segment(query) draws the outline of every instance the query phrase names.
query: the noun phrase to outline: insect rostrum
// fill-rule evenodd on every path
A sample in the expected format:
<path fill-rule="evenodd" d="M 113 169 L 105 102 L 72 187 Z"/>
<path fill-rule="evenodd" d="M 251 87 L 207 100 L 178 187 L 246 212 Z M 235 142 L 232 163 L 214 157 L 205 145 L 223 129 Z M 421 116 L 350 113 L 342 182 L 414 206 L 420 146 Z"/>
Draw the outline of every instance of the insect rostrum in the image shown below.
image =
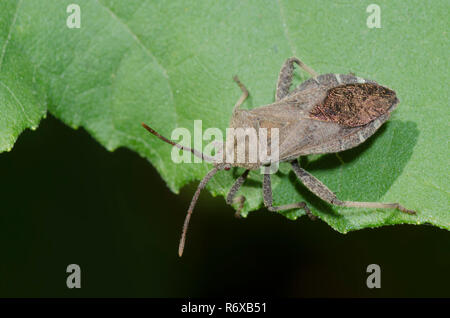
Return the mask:
<path fill-rule="evenodd" d="M 313 154 L 335 153 L 355 147 L 362 143 L 373 134 L 388 118 L 399 102 L 394 91 L 380 85 L 374 81 L 346 74 L 329 74 L 319 75 L 297 58 L 293 57 L 286 60 L 280 71 L 276 91 L 276 99 L 274 103 L 249 110 L 239 109 L 250 93 L 237 77 L 233 78 L 242 90 L 242 95 L 234 107 L 230 123 L 230 128 L 254 128 L 257 132 L 259 128 L 277 128 L 279 133 L 279 162 L 290 162 L 296 175 L 308 189 L 323 200 L 334 205 L 347 207 L 396 209 L 404 213 L 415 214 L 415 212 L 395 203 L 341 201 L 319 180 L 298 165 L 298 157 Z M 207 173 L 198 186 L 187 212 L 178 252 L 180 257 L 183 252 L 188 224 L 201 190 L 219 170 L 228 170 L 233 166 L 245 168 L 244 172 L 235 182 L 225 199 L 228 204 L 239 203 L 238 214 L 246 199 L 242 196 L 236 197 L 236 193 L 245 181 L 250 171 L 259 168 L 268 163 L 259 161 L 255 162 L 217 162 L 212 158 L 196 150 L 178 144 L 162 136 L 145 124 L 142 124 L 149 132 L 166 142 L 185 151 L 191 151 L 194 155 L 214 164 L 214 168 Z M 265 206 L 271 211 L 277 211 L 298 208 L 304 209 L 310 218 L 315 218 L 304 201 L 281 206 L 273 206 L 270 173 L 266 172 L 263 181 L 263 197 Z M 312 78 L 304 82 L 292 91 L 289 90 L 293 80 L 294 62 L 310 74 Z M 232 152 L 236 149 L 226 149 Z"/>

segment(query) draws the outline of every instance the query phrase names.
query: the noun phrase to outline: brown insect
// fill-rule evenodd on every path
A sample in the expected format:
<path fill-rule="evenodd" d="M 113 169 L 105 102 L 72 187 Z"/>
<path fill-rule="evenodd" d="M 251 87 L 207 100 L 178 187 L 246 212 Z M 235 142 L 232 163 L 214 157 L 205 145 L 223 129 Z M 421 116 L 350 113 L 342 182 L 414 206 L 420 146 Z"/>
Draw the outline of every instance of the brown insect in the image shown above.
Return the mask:
<path fill-rule="evenodd" d="M 415 212 L 395 203 L 341 201 L 319 180 L 298 165 L 298 157 L 313 154 L 337 153 L 358 146 L 371 136 L 388 118 L 399 102 L 394 91 L 380 85 L 373 81 L 346 74 L 328 74 L 320 75 L 293 56 L 285 61 L 279 74 L 276 92 L 276 101 L 272 104 L 249 110 L 239 109 L 250 93 L 237 77 L 233 78 L 242 90 L 242 95 L 234 107 L 230 125 L 230 128 L 254 128 L 257 132 L 260 127 L 279 129 L 279 162 L 290 162 L 296 175 L 308 189 L 323 200 L 331 204 L 344 207 L 397 209 L 404 213 L 415 214 Z M 245 172 L 235 181 L 226 198 L 227 204 L 240 203 L 238 214 L 242 208 L 245 200 L 244 196 L 236 197 L 237 192 L 245 181 L 250 171 L 260 168 L 265 163 L 259 162 L 248 162 L 218 163 L 212 158 L 194 149 L 182 146 L 164 137 L 146 125 L 142 124 L 149 132 L 166 142 L 185 151 L 191 151 L 194 155 L 214 164 L 214 168 L 207 173 L 198 186 L 188 210 L 184 224 L 178 252 L 180 257 L 183 252 L 188 224 L 201 190 L 219 170 L 228 170 L 233 166 L 246 168 Z M 273 206 L 270 173 L 264 173 L 263 186 L 263 197 L 265 206 L 271 211 L 277 211 L 298 208 L 304 209 L 310 218 L 316 219 L 304 201 L 281 206 Z M 293 76 L 295 62 L 313 77 L 290 92 Z"/>

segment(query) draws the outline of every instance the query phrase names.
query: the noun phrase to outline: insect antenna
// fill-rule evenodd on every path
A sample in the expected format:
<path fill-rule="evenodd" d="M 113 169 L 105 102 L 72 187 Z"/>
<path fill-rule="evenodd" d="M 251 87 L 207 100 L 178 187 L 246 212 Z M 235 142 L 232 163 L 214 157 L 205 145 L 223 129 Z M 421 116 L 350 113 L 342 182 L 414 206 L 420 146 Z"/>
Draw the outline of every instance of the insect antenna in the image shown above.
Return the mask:
<path fill-rule="evenodd" d="M 222 169 L 227 170 L 231 169 L 229 165 L 220 165 L 215 167 L 206 174 L 199 184 L 193 197 L 186 215 L 182 231 L 182 233 L 179 245 L 178 253 L 180 257 L 182 256 L 186 239 L 186 235 L 189 224 L 190 219 L 195 206 L 200 194 L 201 190 L 205 188 L 206 185 L 217 172 Z M 153 129 L 144 123 L 141 125 L 149 132 L 163 141 L 184 151 L 190 151 L 196 156 L 206 161 L 210 162 L 214 162 L 213 158 L 204 154 L 200 152 L 195 149 L 183 146 L 163 136 Z"/>
<path fill-rule="evenodd" d="M 163 141 L 172 145 L 184 151 L 189 151 L 196 156 L 208 162 L 214 162 L 213 158 L 202 153 L 195 149 L 185 146 L 183 146 L 163 136 L 153 129 L 144 123 L 142 123 L 142 126 L 149 132 Z"/>
<path fill-rule="evenodd" d="M 181 237 L 179 245 L 178 253 L 179 257 L 181 257 L 183 253 L 186 237 L 186 235 L 190 219 L 194 208 L 199 197 L 201 191 L 211 179 L 220 169 L 217 167 L 215 167 L 206 174 L 199 184 L 193 197 L 186 215 L 184 223 Z"/>

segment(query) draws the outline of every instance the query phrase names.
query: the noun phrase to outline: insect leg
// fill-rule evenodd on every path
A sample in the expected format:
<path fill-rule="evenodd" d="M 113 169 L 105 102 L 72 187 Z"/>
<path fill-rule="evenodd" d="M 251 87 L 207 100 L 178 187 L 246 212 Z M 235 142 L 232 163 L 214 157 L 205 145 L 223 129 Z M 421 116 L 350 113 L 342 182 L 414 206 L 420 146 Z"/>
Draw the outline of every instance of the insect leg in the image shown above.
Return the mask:
<path fill-rule="evenodd" d="M 243 195 L 239 195 L 241 196 L 236 197 L 233 199 L 233 203 L 239 203 L 238 209 L 236 211 L 234 215 L 237 218 L 241 218 L 241 214 L 240 214 L 244 206 L 246 199 Z"/>
<path fill-rule="evenodd" d="M 235 203 L 239 203 L 239 205 L 238 209 L 235 214 L 236 217 L 240 217 L 240 213 L 243 207 L 245 201 L 245 197 L 243 196 L 235 197 L 236 194 L 240 188 L 247 178 L 250 171 L 251 170 L 245 170 L 245 171 L 235 182 L 228 193 L 226 200 L 227 204 L 231 205 L 231 204 Z"/>
<path fill-rule="evenodd" d="M 399 204 L 397 203 L 364 202 L 344 201 L 339 200 L 333 192 L 328 188 L 319 180 L 305 170 L 301 168 L 298 164 L 297 159 L 291 162 L 294 171 L 297 176 L 309 190 L 315 194 L 323 200 L 329 203 L 334 205 L 347 207 L 370 208 L 386 208 L 397 209 L 405 213 L 412 214 L 416 214 L 415 211 L 407 209 Z"/>
<path fill-rule="evenodd" d="M 293 209 L 298 208 L 304 209 L 306 213 L 310 219 L 315 220 L 316 216 L 313 215 L 310 210 L 307 206 L 305 202 L 299 202 L 291 204 L 279 206 L 273 206 L 272 190 L 271 185 L 271 179 L 270 174 L 264 174 L 263 187 L 263 193 L 264 203 L 266 207 L 267 207 L 269 211 L 277 211 Z"/>
<path fill-rule="evenodd" d="M 277 101 L 287 96 L 292 83 L 294 68 L 294 63 L 298 64 L 300 67 L 314 77 L 317 77 L 318 75 L 316 72 L 302 62 L 296 57 L 292 57 L 287 59 L 283 65 L 281 69 L 279 74 L 276 92 L 276 99 Z"/>
<path fill-rule="evenodd" d="M 233 112 L 237 110 L 239 108 L 249 95 L 249 93 L 247 89 L 244 84 L 242 84 L 237 75 L 233 77 L 234 82 L 235 81 L 242 91 L 242 94 L 240 98 L 236 103 L 233 109 Z"/>

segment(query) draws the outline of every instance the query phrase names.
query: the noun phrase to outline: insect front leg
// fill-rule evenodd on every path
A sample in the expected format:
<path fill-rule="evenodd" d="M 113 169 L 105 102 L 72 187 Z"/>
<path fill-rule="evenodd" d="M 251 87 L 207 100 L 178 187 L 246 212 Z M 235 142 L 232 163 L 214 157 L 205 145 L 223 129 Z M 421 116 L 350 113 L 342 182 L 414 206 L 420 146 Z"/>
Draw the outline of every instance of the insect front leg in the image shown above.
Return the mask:
<path fill-rule="evenodd" d="M 316 72 L 306 65 L 296 57 L 292 57 L 287 59 L 283 65 L 281 69 L 279 74 L 276 92 L 276 101 L 280 100 L 285 97 L 289 94 L 289 90 L 291 86 L 293 78 L 294 67 L 294 63 L 298 64 L 304 70 L 314 77 L 317 77 L 318 75 Z"/>
<path fill-rule="evenodd" d="M 319 197 L 323 200 L 329 203 L 334 205 L 347 207 L 370 208 L 386 208 L 397 209 L 402 212 L 410 214 L 416 214 L 416 212 L 412 210 L 407 209 L 399 204 L 397 203 L 364 202 L 346 201 L 342 201 L 337 198 L 335 194 L 320 181 L 308 172 L 300 167 L 296 159 L 291 162 L 294 171 L 297 176 L 308 189 Z"/>
<path fill-rule="evenodd" d="M 316 216 L 313 215 L 310 210 L 307 206 L 305 202 L 299 202 L 291 204 L 279 206 L 273 206 L 272 190 L 271 185 L 271 179 L 270 174 L 264 174 L 263 185 L 263 193 L 264 203 L 266 207 L 267 207 L 269 211 L 279 211 L 292 209 L 299 208 L 304 209 L 306 213 L 310 219 L 315 220 Z"/>
<path fill-rule="evenodd" d="M 231 188 L 227 196 L 226 200 L 227 204 L 231 205 L 235 203 L 239 203 L 239 205 L 238 209 L 235 214 L 236 217 L 240 217 L 240 214 L 245 202 L 245 197 L 242 195 L 238 197 L 234 197 L 240 188 L 247 178 L 250 171 L 251 170 L 246 170 L 235 182 Z"/>
<path fill-rule="evenodd" d="M 247 89 L 244 84 L 240 81 L 237 75 L 236 74 L 233 78 L 233 79 L 237 84 L 240 88 L 242 92 L 242 94 L 240 98 L 236 103 L 233 109 L 233 113 L 234 112 L 239 109 L 239 108 L 249 95 L 249 93 Z"/>

